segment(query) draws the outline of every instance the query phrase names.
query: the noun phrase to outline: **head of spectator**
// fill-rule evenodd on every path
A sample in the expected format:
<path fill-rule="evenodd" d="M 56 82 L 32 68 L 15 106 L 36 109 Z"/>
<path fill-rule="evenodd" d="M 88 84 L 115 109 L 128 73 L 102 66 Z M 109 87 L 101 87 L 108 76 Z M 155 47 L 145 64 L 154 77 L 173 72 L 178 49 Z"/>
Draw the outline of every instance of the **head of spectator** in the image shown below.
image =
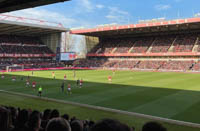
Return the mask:
<path fill-rule="evenodd" d="M 8 108 L 10 109 L 11 114 L 12 124 L 16 125 L 14 124 L 16 124 L 16 120 L 18 115 L 18 109 L 17 109 L 13 107 Z"/>
<path fill-rule="evenodd" d="M 3 107 L 0 107 L 0 131 L 9 131 L 11 128 L 11 123 L 10 114 L 9 110 Z"/>
<path fill-rule="evenodd" d="M 93 121 L 89 121 L 88 126 L 91 127 L 96 123 Z"/>
<path fill-rule="evenodd" d="M 63 118 L 68 121 L 69 121 L 69 115 L 68 114 L 64 114 L 63 116 L 62 114 L 62 118 Z"/>
<path fill-rule="evenodd" d="M 75 121 L 71 122 L 70 126 L 71 124 L 71 130 L 74 131 L 83 131 L 84 128 L 83 123 L 82 121 L 78 120 L 73 120 Z"/>
<path fill-rule="evenodd" d="M 154 122 L 148 122 L 145 124 L 144 125 L 142 129 L 142 131 L 167 131 L 165 127 L 163 127 L 160 123 Z"/>
<path fill-rule="evenodd" d="M 77 120 L 75 116 L 73 116 L 70 120 L 70 122 L 74 122 L 72 121 Z"/>
<path fill-rule="evenodd" d="M 44 120 L 48 120 L 49 119 L 51 114 L 51 110 L 49 109 L 45 109 L 47 110 L 44 110 L 42 119 Z"/>
<path fill-rule="evenodd" d="M 55 110 L 52 110 L 50 117 L 50 119 L 55 118 L 60 116 L 59 111 L 57 109 L 53 109 Z"/>
<path fill-rule="evenodd" d="M 41 121 L 40 112 L 36 111 L 33 111 L 30 116 L 27 124 L 28 128 L 27 126 L 28 130 L 33 131 L 39 131 L 40 129 Z"/>
<path fill-rule="evenodd" d="M 28 110 L 24 109 L 22 110 L 20 110 L 18 116 L 17 121 L 17 125 L 15 126 L 19 127 L 23 127 L 28 120 L 29 118 L 29 114 Z"/>
<path fill-rule="evenodd" d="M 132 131 L 132 129 L 125 124 L 122 123 L 116 120 L 110 119 L 104 119 L 98 122 L 93 126 L 92 125 L 91 131 Z"/>
<path fill-rule="evenodd" d="M 46 131 L 71 131 L 71 128 L 68 122 L 68 121 L 63 118 L 57 117 L 58 118 L 54 118 L 49 121 L 46 128 Z"/>

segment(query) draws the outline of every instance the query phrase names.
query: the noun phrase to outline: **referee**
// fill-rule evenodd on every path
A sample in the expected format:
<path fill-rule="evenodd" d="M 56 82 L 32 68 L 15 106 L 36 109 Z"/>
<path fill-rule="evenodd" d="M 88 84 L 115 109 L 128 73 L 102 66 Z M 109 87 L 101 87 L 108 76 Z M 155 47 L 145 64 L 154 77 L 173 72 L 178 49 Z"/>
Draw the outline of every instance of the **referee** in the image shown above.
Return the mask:
<path fill-rule="evenodd" d="M 42 94 L 42 87 L 40 86 L 38 90 L 38 96 L 40 96 L 41 98 Z"/>

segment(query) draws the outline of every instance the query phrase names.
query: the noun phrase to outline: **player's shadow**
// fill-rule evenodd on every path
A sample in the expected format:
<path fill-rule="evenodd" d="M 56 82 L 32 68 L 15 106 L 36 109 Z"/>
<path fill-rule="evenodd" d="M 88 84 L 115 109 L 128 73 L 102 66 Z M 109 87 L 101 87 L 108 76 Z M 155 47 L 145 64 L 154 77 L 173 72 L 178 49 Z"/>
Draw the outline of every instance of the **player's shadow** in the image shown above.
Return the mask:
<path fill-rule="evenodd" d="M 16 81 L 12 81 L 13 75 L 6 74 L 4 79 L 0 78 L 0 90 L 5 90 L 9 91 L 29 94 L 33 95 L 37 95 L 38 87 L 42 85 L 43 91 L 42 96 L 56 99 L 70 101 L 78 103 L 100 106 L 133 112 L 143 113 L 145 114 L 163 117 L 167 118 L 171 118 L 172 116 L 176 116 L 176 119 L 200 123 L 200 118 L 194 113 L 190 113 L 200 108 L 200 92 L 191 90 L 175 89 L 160 87 L 141 86 L 133 85 L 106 83 L 100 83 L 94 82 L 84 81 L 81 89 L 79 85 L 78 86 L 75 80 L 67 80 L 65 83 L 65 90 L 63 93 L 61 90 L 61 85 L 64 80 L 58 79 L 49 78 L 45 78 L 30 76 L 30 84 L 34 81 L 36 81 L 36 87 L 35 91 L 31 86 L 26 87 L 26 82 L 27 76 L 16 75 Z M 71 84 L 72 89 L 72 93 L 70 96 L 67 92 L 67 85 Z M 180 113 L 180 112 L 184 112 L 184 115 Z"/>

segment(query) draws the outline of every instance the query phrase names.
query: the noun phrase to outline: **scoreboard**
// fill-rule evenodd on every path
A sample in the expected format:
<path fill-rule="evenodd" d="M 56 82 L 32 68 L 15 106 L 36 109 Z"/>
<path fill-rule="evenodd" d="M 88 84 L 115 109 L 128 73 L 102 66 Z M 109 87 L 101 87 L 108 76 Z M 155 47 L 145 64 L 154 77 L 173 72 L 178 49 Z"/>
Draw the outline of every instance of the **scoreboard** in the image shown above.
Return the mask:
<path fill-rule="evenodd" d="M 75 52 L 61 52 L 60 55 L 60 61 L 70 61 L 75 60 L 77 56 Z"/>

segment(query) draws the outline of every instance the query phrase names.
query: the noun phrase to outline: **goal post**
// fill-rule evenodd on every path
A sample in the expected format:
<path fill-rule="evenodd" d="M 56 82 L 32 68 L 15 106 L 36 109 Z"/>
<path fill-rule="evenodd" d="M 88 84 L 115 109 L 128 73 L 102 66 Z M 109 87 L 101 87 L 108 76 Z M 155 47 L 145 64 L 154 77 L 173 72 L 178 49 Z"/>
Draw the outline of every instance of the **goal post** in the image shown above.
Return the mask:
<path fill-rule="evenodd" d="M 9 66 L 6 66 L 6 70 L 7 72 L 18 71 L 23 71 L 24 69 L 24 65 L 13 65 Z"/>

